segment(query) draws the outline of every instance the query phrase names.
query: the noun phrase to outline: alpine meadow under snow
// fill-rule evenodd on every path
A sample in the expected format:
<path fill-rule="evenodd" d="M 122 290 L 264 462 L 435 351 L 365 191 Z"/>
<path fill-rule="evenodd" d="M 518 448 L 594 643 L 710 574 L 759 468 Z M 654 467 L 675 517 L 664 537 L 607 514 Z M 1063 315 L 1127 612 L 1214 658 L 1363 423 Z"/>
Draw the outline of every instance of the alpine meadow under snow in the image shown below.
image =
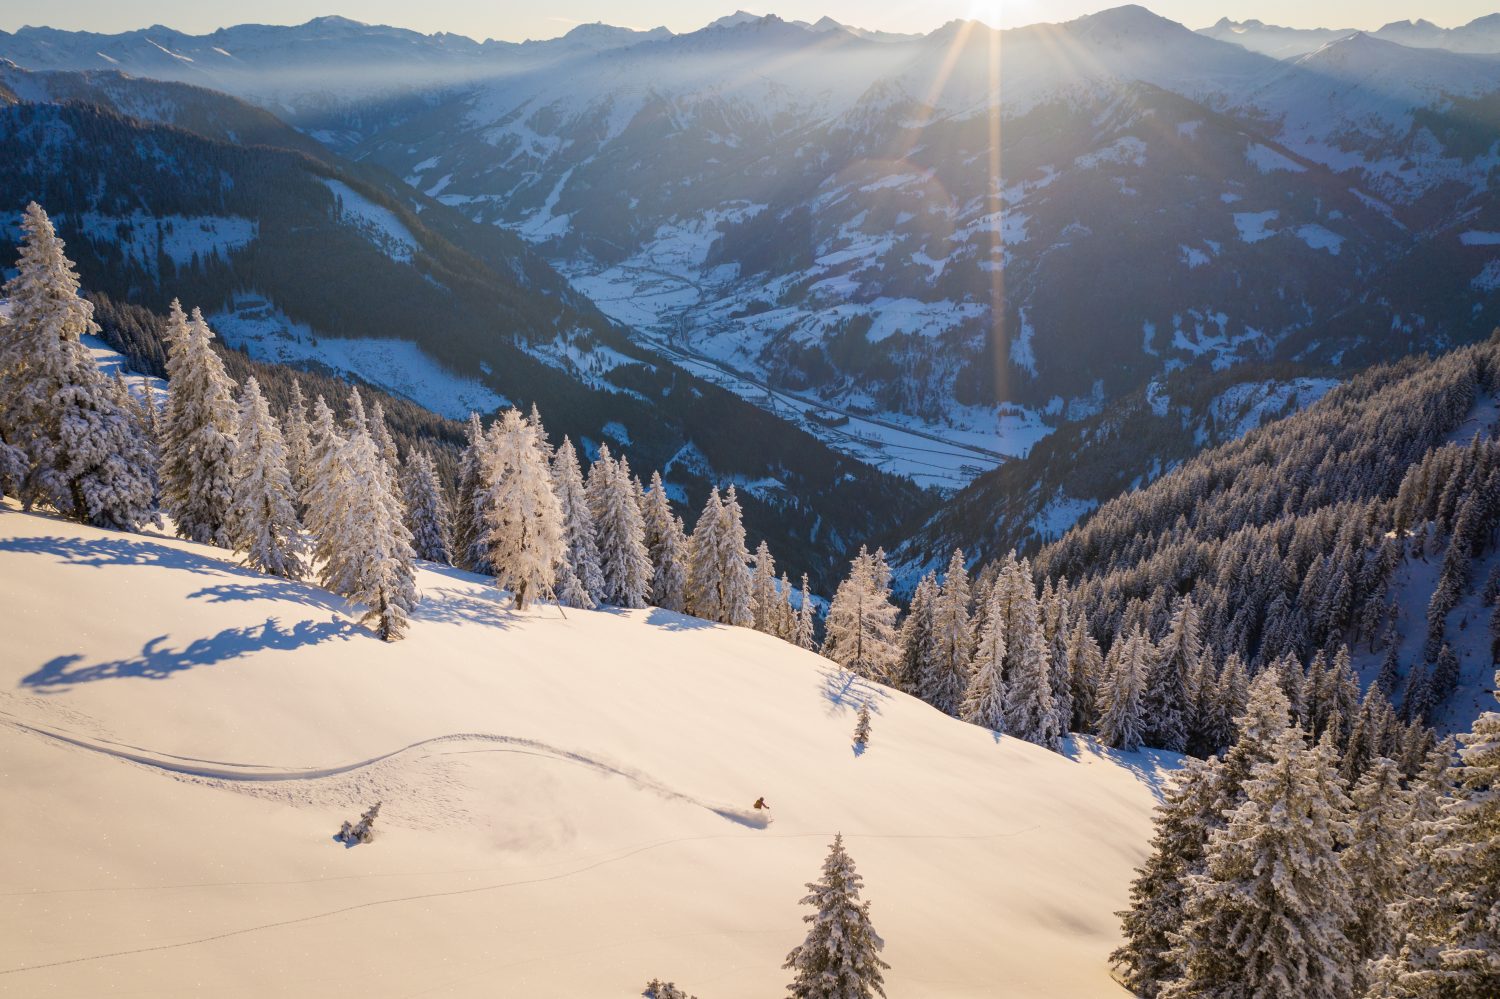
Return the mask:
<path fill-rule="evenodd" d="M 1364 32 L 1224 20 L 1198 31 L 1130 6 L 1001 32 L 971 19 L 912 35 L 737 12 L 687 33 L 587 25 L 539 43 L 477 42 L 325 16 L 297 26 L 239 25 L 198 37 L 160 26 L 113 35 L 28 27 L 0 36 L 0 995 L 643 995 L 646 999 L 1137 996 L 1143 999 L 1494 999 L 1500 995 L 1500 415 L 1500 14 L 1450 28 L 1415 20 Z"/>

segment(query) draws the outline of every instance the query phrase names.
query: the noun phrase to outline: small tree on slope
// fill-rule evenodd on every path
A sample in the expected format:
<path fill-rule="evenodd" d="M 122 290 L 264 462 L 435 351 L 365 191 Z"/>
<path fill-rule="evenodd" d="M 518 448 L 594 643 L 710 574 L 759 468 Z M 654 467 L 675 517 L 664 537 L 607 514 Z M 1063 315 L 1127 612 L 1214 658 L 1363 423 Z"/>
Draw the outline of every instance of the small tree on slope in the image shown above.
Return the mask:
<path fill-rule="evenodd" d="M 164 507 L 174 520 L 179 537 L 227 547 L 231 541 L 227 518 L 233 497 L 232 468 L 236 414 L 232 396 L 233 384 L 210 345 L 213 336 L 199 310 L 194 309 L 190 320 L 184 316 L 179 304 L 173 302 L 165 335 L 168 347 L 168 401 L 166 407 L 161 475 Z"/>
<path fill-rule="evenodd" d="M 294 492 L 286 462 L 286 448 L 278 425 L 254 376 L 249 377 L 241 390 L 233 465 L 234 490 L 229 515 L 229 528 L 235 550 L 244 554 L 248 565 L 271 575 L 300 579 L 305 571 L 302 560 L 304 544 L 294 504 Z"/>
<path fill-rule="evenodd" d="M 823 875 L 818 881 L 806 884 L 810 893 L 801 900 L 802 904 L 815 907 L 816 913 L 802 917 L 810 926 L 806 939 L 789 953 L 784 968 L 796 971 L 787 993 L 794 999 L 869 999 L 874 996 L 885 996 L 882 971 L 890 966 L 878 957 L 885 944 L 869 921 L 869 902 L 859 901 L 863 883 L 838 834 L 823 864 Z"/>
<path fill-rule="evenodd" d="M 92 305 L 78 296 L 78 278 L 45 212 L 35 203 L 29 204 L 22 222 L 23 237 L 16 276 L 5 285 L 4 292 L 11 301 L 11 319 L 0 323 L 0 467 L 0 479 L 13 479 L 26 509 L 40 499 L 74 520 L 130 531 L 155 518 L 153 508 L 156 489 L 150 442 L 134 412 L 111 388 L 78 338 L 99 330 L 92 320 Z"/>
<path fill-rule="evenodd" d="M 853 738 L 855 745 L 862 747 L 867 745 L 870 737 L 871 729 L 871 717 L 868 702 L 863 702 L 860 707 L 857 717 L 857 723 Z"/>

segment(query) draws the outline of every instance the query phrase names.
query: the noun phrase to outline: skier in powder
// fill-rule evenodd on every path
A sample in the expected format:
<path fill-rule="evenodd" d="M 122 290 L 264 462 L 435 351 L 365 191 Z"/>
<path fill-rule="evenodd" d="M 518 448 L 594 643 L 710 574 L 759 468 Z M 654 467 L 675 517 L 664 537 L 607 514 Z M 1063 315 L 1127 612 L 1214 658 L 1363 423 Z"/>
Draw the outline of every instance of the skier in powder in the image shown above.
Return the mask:
<path fill-rule="evenodd" d="M 757 811 L 762 809 L 769 810 L 770 806 L 766 802 L 763 796 L 762 797 L 758 797 L 753 807 Z"/>

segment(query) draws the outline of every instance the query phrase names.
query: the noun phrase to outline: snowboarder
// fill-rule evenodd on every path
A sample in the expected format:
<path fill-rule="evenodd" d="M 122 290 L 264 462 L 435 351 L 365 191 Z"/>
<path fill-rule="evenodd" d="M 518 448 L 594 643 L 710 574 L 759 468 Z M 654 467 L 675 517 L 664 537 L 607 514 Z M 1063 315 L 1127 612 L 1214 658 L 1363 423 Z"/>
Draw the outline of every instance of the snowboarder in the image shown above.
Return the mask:
<path fill-rule="evenodd" d="M 758 797 L 753 807 L 754 809 L 759 810 L 764 809 L 768 811 L 770 807 L 766 802 L 763 796 L 762 797 Z"/>

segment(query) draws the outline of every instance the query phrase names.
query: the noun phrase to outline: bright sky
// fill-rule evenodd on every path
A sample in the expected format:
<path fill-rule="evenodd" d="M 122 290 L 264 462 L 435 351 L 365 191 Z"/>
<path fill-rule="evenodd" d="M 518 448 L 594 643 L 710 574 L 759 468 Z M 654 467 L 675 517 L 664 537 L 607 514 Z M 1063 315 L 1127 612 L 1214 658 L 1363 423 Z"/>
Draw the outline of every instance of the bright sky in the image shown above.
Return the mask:
<path fill-rule="evenodd" d="M 29 24 L 112 33 L 159 23 L 192 33 L 205 33 L 218 27 L 250 21 L 283 24 L 301 23 L 317 15 L 336 13 L 360 21 L 395 25 L 425 32 L 448 31 L 480 38 L 549 38 L 563 33 L 576 24 L 599 21 L 634 27 L 664 25 L 677 32 L 693 30 L 740 5 L 755 13 L 774 12 L 785 18 L 814 21 L 825 14 L 855 26 L 896 31 L 928 31 L 953 18 L 975 18 L 1000 26 L 1064 20 L 1119 4 L 1097 0 L 776 0 L 767 4 L 742 0 L 567 0 L 421 0 L 148 0 L 0 0 L 0 31 Z M 1224 16 L 1303 27 L 1376 28 L 1389 21 L 1421 17 L 1449 27 L 1500 10 L 1499 0 L 1156 0 L 1145 4 L 1158 13 L 1198 29 Z"/>

